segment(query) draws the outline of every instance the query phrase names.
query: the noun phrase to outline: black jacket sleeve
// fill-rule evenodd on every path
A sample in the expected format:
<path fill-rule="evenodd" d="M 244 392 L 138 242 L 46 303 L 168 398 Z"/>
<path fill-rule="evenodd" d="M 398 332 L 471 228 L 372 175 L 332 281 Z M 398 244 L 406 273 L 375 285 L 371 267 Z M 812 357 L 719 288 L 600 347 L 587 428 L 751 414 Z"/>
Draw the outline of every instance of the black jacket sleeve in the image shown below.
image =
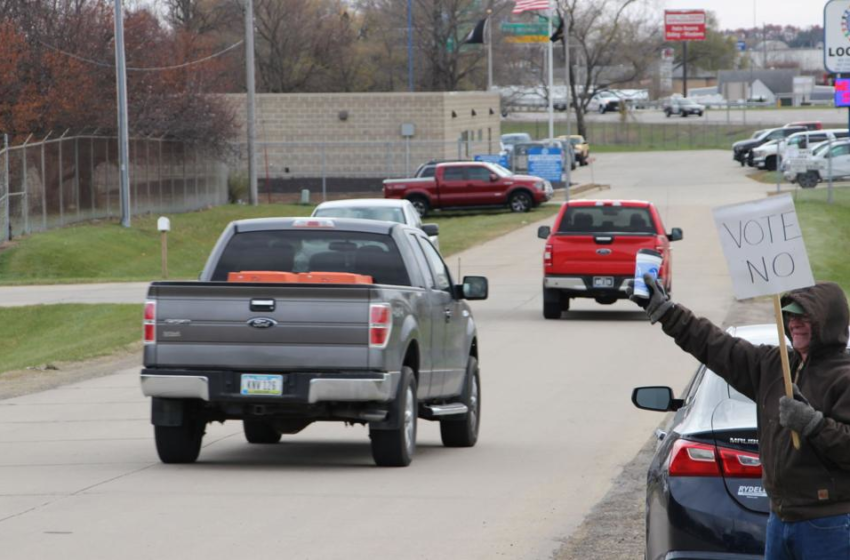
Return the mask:
<path fill-rule="evenodd" d="M 759 390 L 760 370 L 760 363 L 767 354 L 778 349 L 768 346 L 756 346 L 742 339 L 727 334 L 707 319 L 698 317 L 685 307 L 678 304 L 661 319 L 663 331 L 674 339 L 676 344 L 723 378 L 741 393 L 754 400 Z"/>
<path fill-rule="evenodd" d="M 844 470 L 850 470 L 850 371 L 843 367 L 843 371 L 833 373 L 836 379 L 827 392 L 824 410 L 824 421 L 820 429 L 808 438 L 810 443 L 824 456 Z"/>

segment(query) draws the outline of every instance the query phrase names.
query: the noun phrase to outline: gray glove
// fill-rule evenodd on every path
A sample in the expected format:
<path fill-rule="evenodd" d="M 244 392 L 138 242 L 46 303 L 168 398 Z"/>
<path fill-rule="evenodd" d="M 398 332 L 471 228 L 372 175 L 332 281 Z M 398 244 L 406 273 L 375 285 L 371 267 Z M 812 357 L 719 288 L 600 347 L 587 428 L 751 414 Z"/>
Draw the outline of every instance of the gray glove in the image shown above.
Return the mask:
<path fill-rule="evenodd" d="M 824 421 L 823 414 L 812 407 L 801 393 L 798 387 L 794 384 L 794 398 L 790 398 L 786 396 L 781 397 L 779 403 L 779 420 L 781 425 L 786 428 L 799 433 L 805 437 L 809 437 L 820 429 Z"/>
<path fill-rule="evenodd" d="M 644 274 L 644 281 L 650 294 L 650 298 L 637 297 L 633 292 L 633 286 L 631 283 L 626 289 L 629 299 L 636 303 L 645 310 L 652 324 L 654 324 L 676 305 L 670 299 L 659 280 L 655 279 L 649 274 Z"/>

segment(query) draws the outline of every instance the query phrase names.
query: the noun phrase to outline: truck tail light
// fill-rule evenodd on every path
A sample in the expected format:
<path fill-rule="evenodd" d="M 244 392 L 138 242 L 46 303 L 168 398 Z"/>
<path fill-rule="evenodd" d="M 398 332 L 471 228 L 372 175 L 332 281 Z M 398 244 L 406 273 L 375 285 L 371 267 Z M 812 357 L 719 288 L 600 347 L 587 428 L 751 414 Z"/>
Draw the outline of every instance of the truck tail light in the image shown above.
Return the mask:
<path fill-rule="evenodd" d="M 553 267 L 553 245 L 547 244 L 544 251 L 544 267 Z"/>
<path fill-rule="evenodd" d="M 152 301 L 146 301 L 144 305 L 143 334 L 144 344 L 156 344 L 156 302 Z"/>
<path fill-rule="evenodd" d="M 384 303 L 370 305 L 369 340 L 370 347 L 375 348 L 385 348 L 389 341 L 392 328 L 392 309 L 390 304 Z"/>

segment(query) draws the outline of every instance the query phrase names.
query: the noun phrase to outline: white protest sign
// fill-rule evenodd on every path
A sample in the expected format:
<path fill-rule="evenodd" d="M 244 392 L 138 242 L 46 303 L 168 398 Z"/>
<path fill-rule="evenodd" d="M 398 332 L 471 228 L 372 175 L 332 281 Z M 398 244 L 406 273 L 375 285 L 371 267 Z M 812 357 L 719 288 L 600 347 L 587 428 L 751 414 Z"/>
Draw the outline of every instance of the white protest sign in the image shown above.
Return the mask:
<path fill-rule="evenodd" d="M 815 284 L 791 195 L 770 197 L 764 200 L 715 208 L 713 212 L 722 247 L 733 282 L 734 290 L 737 300 L 780 293 Z"/>

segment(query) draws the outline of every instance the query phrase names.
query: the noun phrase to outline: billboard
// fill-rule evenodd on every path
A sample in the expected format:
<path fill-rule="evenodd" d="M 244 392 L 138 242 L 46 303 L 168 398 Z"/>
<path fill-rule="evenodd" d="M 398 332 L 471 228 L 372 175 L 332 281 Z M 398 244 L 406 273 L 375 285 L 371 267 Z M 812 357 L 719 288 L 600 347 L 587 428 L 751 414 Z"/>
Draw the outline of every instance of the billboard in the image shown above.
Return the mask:
<path fill-rule="evenodd" d="M 665 41 L 704 41 L 706 38 L 706 16 L 704 10 L 665 10 Z"/>
<path fill-rule="evenodd" d="M 827 71 L 833 73 L 850 72 L 850 6 L 846 0 L 831 0 L 824 6 L 824 66 Z"/>

